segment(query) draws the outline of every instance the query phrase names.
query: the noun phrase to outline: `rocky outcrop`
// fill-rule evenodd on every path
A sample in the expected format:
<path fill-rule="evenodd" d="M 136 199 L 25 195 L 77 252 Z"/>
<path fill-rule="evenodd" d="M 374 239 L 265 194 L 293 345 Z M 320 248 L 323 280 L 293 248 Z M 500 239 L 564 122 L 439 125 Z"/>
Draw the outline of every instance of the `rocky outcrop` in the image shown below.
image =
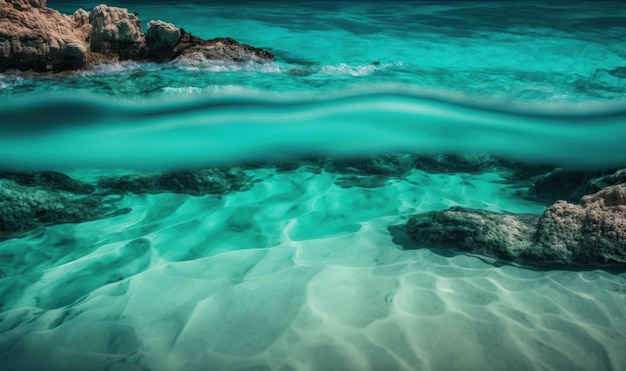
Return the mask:
<path fill-rule="evenodd" d="M 66 16 L 45 7 L 45 0 L 36 1 L 16 0 L 0 0 L 0 72 L 10 69 L 45 71 L 53 71 L 79 69 L 85 66 L 88 50 L 84 40 L 81 27 L 76 23 L 73 17 Z"/>
<path fill-rule="evenodd" d="M 0 179 L 0 240 L 6 239 L 39 226 L 64 223 L 75 223 L 118 215 L 125 212 L 103 202 L 101 198 L 92 196 L 80 196 L 67 192 L 42 189 L 38 187 L 30 187 L 22 186 L 10 180 Z"/>
<path fill-rule="evenodd" d="M 517 262 L 548 263 L 579 263 L 583 264 L 598 263 L 626 263 L 626 183 L 608 187 L 592 195 L 584 196 L 577 205 L 561 201 L 549 206 L 540 218 L 528 215 L 500 214 L 477 210 L 458 208 L 418 215 L 411 218 L 406 225 L 407 233 L 419 244 L 435 248 L 448 248 L 500 258 Z"/>
<path fill-rule="evenodd" d="M 92 52 L 116 55 L 120 59 L 131 59 L 139 57 L 140 53 L 145 46 L 145 39 L 142 28 L 142 24 L 137 15 L 130 13 L 125 9 L 113 7 L 109 7 L 105 5 L 98 5 L 89 14 L 88 19 L 91 29 L 89 36 L 90 44 L 90 48 Z"/>
<path fill-rule="evenodd" d="M 215 194 L 239 189 L 244 186 L 246 179 L 245 173 L 240 167 L 225 167 L 223 168 L 212 168 L 169 172 L 151 175 L 133 175 L 118 177 L 104 178 L 99 181 L 98 186 L 104 193 L 114 193 L 118 194 L 129 193 L 143 194 L 144 193 L 160 193 L 164 192 L 181 193 L 194 195 Z"/>
<path fill-rule="evenodd" d="M 267 51 L 237 42 L 229 38 L 219 38 L 211 40 L 204 40 L 170 24 L 160 21 L 149 21 L 147 34 L 143 34 L 143 25 L 135 13 L 129 13 L 127 9 L 99 5 L 90 12 L 80 9 L 71 16 L 64 15 L 47 7 L 44 0 L 0 0 L 0 72 L 12 69 L 42 72 L 84 69 L 98 64 L 126 60 L 165 62 L 180 58 L 242 62 L 247 60 L 262 61 L 273 60 L 273 55 Z"/>
<path fill-rule="evenodd" d="M 178 44 L 182 34 L 182 30 L 172 24 L 157 20 L 148 22 L 148 29 L 146 37 L 146 42 L 149 47 L 149 51 L 151 58 L 157 61 L 165 61 L 173 59 L 176 53 L 175 49 Z"/>
<path fill-rule="evenodd" d="M 498 214 L 480 210 L 474 210 L 458 207 L 454 207 L 448 210 L 431 212 L 414 216 L 408 222 L 406 226 L 407 233 L 417 241 L 427 246 L 437 248 L 453 249 L 517 261 L 536 254 L 531 242 L 536 229 L 535 225 L 540 217 L 530 215 Z"/>

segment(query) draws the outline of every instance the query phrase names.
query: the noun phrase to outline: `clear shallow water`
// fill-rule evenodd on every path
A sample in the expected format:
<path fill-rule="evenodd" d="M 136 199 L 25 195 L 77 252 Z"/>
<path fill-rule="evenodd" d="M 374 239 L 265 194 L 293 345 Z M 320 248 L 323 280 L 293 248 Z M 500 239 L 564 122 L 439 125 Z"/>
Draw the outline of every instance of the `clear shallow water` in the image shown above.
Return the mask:
<path fill-rule="evenodd" d="M 525 188 L 507 183 L 505 174 L 430 174 L 415 170 L 405 176 L 387 179 L 375 187 L 354 187 L 353 175 L 329 173 L 309 166 L 282 172 L 271 169 L 246 170 L 252 186 L 225 195 L 125 195 L 116 204 L 133 209 L 127 214 L 103 220 L 41 228 L 23 237 L 0 242 L 1 273 L 0 360 L 11 369 L 39 369 L 43 363 L 54 369 L 306 369 L 321 370 L 372 369 L 549 369 L 616 370 L 626 368 L 626 274 L 599 270 L 532 269 L 498 264 L 486 258 L 427 250 L 402 251 L 405 237 L 397 230 L 410 215 L 459 205 L 489 211 L 540 214 L 546 206 L 521 197 Z M 437 153 L 483 151 L 525 161 L 597 168 L 626 164 L 624 103 L 626 82 L 614 69 L 626 65 L 625 9 L 616 2 L 532 4 L 522 3 L 300 2 L 287 6 L 257 2 L 236 4 L 116 3 L 139 13 L 143 21 L 160 18 L 206 38 L 225 36 L 274 51 L 277 60 L 269 64 L 177 63 L 166 65 L 124 63 L 70 76 L 0 75 L 0 166 L 55 169 L 90 182 L 110 173 L 231 163 L 254 160 L 299 158 L 304 155 L 358 156 L 402 150 Z M 80 5 L 88 9 L 97 4 L 49 2 L 49 6 L 70 13 Z"/>

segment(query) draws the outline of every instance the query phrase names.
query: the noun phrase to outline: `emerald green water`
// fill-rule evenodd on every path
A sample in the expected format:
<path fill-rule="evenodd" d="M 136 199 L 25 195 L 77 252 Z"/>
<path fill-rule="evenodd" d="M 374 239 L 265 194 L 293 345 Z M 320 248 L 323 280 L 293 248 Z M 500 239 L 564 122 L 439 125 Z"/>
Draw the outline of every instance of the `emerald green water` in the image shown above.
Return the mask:
<path fill-rule="evenodd" d="M 486 370 L 618 370 L 626 368 L 626 274 L 591 268 L 584 270 L 544 269 L 502 265 L 488 258 L 418 249 L 405 251 L 396 230 L 413 214 L 461 206 L 498 212 L 541 214 L 547 205 L 522 197 L 528 184 L 510 183 L 505 172 L 431 174 L 415 169 L 401 176 L 376 179 L 332 172 L 309 165 L 283 171 L 271 167 L 245 170 L 248 186 L 222 195 L 122 194 L 113 202 L 130 213 L 102 220 L 44 227 L 0 243 L 0 368 L 11 370 L 179 370 Z M 596 169 L 626 166 L 626 75 L 626 9 L 618 2 L 317 2 L 303 1 L 287 4 L 256 2 L 137 2 L 109 3 L 138 12 L 145 25 L 151 19 L 165 20 L 205 38 L 226 36 L 274 52 L 276 60 L 268 64 L 183 61 L 162 65 L 124 62 L 70 75 L 0 74 L 0 168 L 59 170 L 91 183 L 112 174 L 265 161 L 295 161 L 309 156 L 355 157 L 394 152 L 446 153 L 485 152 L 524 162 Z M 92 8 L 97 3 L 48 1 L 48 5 L 70 15 L 77 7 Z"/>

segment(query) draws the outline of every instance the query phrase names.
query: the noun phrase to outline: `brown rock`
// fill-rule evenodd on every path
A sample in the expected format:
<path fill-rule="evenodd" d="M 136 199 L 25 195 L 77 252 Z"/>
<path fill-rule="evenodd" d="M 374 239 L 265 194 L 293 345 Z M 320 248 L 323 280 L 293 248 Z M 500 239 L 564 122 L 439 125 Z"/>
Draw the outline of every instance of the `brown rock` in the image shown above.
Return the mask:
<path fill-rule="evenodd" d="M 41 72 L 83 69 L 97 64 L 129 59 L 141 61 L 168 62 L 178 57 L 192 59 L 231 61 L 237 62 L 250 60 L 263 61 L 273 59 L 273 55 L 267 51 L 237 42 L 229 38 L 221 38 L 210 40 L 204 40 L 172 25 L 161 21 L 154 21 L 150 23 L 147 39 L 142 30 L 142 25 L 136 14 L 129 13 L 127 9 L 99 5 L 89 13 L 79 8 L 72 16 L 63 15 L 56 11 L 45 7 L 45 0 L 0 0 L 0 73 L 9 69 L 30 70 Z"/>
<path fill-rule="evenodd" d="M 7 69 L 32 70 L 41 72 L 59 70 L 76 69 L 84 67 L 87 50 L 87 45 L 76 30 L 74 19 L 51 9 L 45 8 L 45 1 L 25 0 L 20 1 L 12 0 L 0 0 L 0 71 L 6 71 Z"/>

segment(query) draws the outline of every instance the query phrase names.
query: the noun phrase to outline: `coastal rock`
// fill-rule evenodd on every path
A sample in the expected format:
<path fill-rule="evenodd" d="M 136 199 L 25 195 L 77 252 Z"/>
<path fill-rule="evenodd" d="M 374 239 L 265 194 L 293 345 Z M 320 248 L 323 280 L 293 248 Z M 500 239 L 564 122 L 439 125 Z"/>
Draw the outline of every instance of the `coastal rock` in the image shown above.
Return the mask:
<path fill-rule="evenodd" d="M 224 168 L 214 168 L 168 172 L 162 174 L 125 176 L 112 178 L 104 178 L 99 181 L 98 186 L 103 192 L 120 194 L 128 192 L 137 194 L 171 192 L 195 195 L 216 194 L 239 189 L 244 186 L 246 178 L 245 173 L 240 167 L 226 167 Z"/>
<path fill-rule="evenodd" d="M 626 183 L 608 187 L 592 195 L 584 196 L 578 205 L 560 201 L 548 207 L 540 218 L 530 215 L 500 214 L 479 210 L 456 208 L 413 216 L 406 225 L 406 231 L 414 240 L 423 245 L 434 248 L 449 248 L 518 262 L 549 263 L 553 262 L 589 264 L 626 263 Z"/>
<path fill-rule="evenodd" d="M 136 14 L 129 13 L 127 9 L 99 5 L 93 9 L 89 15 L 89 22 L 92 27 L 90 35 L 90 47 L 93 52 L 118 54 L 119 59 L 130 59 L 138 56 L 144 45 L 145 39 L 142 29 L 142 25 Z"/>
<path fill-rule="evenodd" d="M 143 34 L 142 24 L 137 15 L 123 8 L 99 5 L 90 12 L 80 9 L 69 17 L 46 7 L 45 1 L 31 0 L 0 0 L 0 72 L 12 69 L 23 71 L 30 70 L 42 72 L 85 69 L 98 64 L 115 62 L 121 60 L 167 62 L 178 58 L 182 61 L 204 61 L 209 60 L 241 62 L 250 60 L 257 61 L 273 60 L 273 55 L 268 51 L 239 43 L 231 38 L 202 39 L 172 25 L 161 21 L 150 22 L 147 36 Z"/>
<path fill-rule="evenodd" d="M 32 1 L 0 0 L 0 73 L 8 69 L 31 70 L 40 72 L 79 69 L 85 67 L 85 58 L 88 51 L 88 47 L 72 17 L 66 16 L 45 7 L 45 1 Z"/>
<path fill-rule="evenodd" d="M 113 216 L 125 212 L 125 210 L 119 210 L 102 202 L 101 198 L 90 196 L 78 197 L 71 193 L 59 191 L 51 191 L 38 188 L 21 186 L 10 180 L 0 179 L 0 240 L 13 237 L 18 234 L 40 226 L 56 224 L 81 222 Z"/>
<path fill-rule="evenodd" d="M 146 44 L 153 59 L 162 61 L 171 60 L 174 55 L 174 50 L 180 39 L 181 35 L 181 30 L 172 24 L 157 20 L 148 22 L 148 29 L 146 37 Z"/>

